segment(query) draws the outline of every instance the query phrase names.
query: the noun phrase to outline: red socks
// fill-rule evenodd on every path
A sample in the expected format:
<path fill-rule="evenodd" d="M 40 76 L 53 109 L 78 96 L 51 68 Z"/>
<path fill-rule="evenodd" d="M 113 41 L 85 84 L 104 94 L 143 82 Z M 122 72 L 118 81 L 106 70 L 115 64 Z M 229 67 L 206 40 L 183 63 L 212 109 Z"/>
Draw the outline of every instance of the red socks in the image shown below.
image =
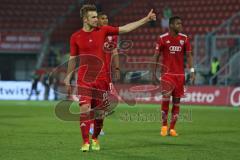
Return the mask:
<path fill-rule="evenodd" d="M 162 111 L 162 126 L 167 126 L 168 124 L 168 119 L 169 103 L 170 99 L 165 97 L 163 97 L 162 102 L 161 113 Z M 172 111 L 172 116 L 170 124 L 170 129 L 174 129 L 176 123 L 178 119 L 179 115 L 180 108 L 180 104 L 173 104 Z"/>
<path fill-rule="evenodd" d="M 172 111 L 172 116 L 170 125 L 170 129 L 174 129 L 176 123 L 179 115 L 179 111 L 180 109 L 179 104 L 173 104 Z"/>
<path fill-rule="evenodd" d="M 90 144 L 89 139 L 89 131 L 91 122 L 89 118 L 89 114 L 83 113 L 81 114 L 80 115 L 80 126 L 83 142 L 83 143 L 87 143 Z"/>
<path fill-rule="evenodd" d="M 168 115 L 169 105 L 169 100 L 170 102 L 169 98 L 163 98 L 162 103 L 161 111 L 162 115 L 162 126 L 167 126 Z"/>

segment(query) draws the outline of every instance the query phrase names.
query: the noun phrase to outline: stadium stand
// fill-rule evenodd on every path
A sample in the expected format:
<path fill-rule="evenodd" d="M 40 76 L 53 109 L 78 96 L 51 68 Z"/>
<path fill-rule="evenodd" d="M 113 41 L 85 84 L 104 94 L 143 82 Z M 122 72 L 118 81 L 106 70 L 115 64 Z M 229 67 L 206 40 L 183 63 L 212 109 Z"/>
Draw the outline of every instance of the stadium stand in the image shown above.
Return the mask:
<path fill-rule="evenodd" d="M 132 62 L 140 62 L 149 61 L 149 56 L 152 56 L 154 52 L 154 48 L 157 36 L 167 31 L 161 28 L 160 22 L 163 8 L 167 5 L 172 9 L 173 15 L 178 15 L 182 17 L 184 21 L 184 32 L 191 38 L 192 46 L 196 35 L 205 35 L 215 29 L 226 20 L 239 11 L 240 5 L 235 5 L 240 2 L 236 0 L 214 0 L 210 1 L 206 0 L 200 1 L 189 0 L 179 1 L 175 0 L 167 2 L 160 0 L 153 1 L 139 0 L 133 0 L 127 5 L 123 9 L 119 9 L 121 5 L 129 1 L 115 1 L 110 4 L 109 5 L 107 0 L 102 0 L 100 1 L 103 10 L 110 15 L 110 21 L 112 25 L 117 26 L 125 24 L 129 22 L 134 21 L 146 15 L 152 7 L 157 14 L 158 18 L 157 22 L 152 26 L 149 24 L 129 34 L 120 37 L 121 40 L 133 40 L 133 47 L 126 51 L 120 53 L 129 54 L 128 60 L 132 63 L 126 63 L 123 70 L 141 70 L 147 67 L 145 64 L 135 64 Z M 80 5 L 75 8 L 75 9 L 66 19 L 64 23 L 58 26 L 54 32 L 52 38 L 51 37 L 52 42 L 66 42 L 68 43 L 70 35 L 81 27 L 81 23 L 79 19 L 79 13 Z M 198 43 L 198 54 L 195 61 L 205 60 L 204 57 L 208 51 L 204 48 L 206 44 L 204 39 Z M 235 33 L 240 20 L 235 20 L 231 28 L 231 32 Z M 217 41 L 218 45 L 224 47 L 232 44 L 235 42 Z M 117 14 L 112 13 L 118 8 Z M 141 61 L 136 57 L 141 56 Z M 223 29 L 222 34 L 227 33 Z M 223 56 L 220 60 L 224 60 Z"/>
<path fill-rule="evenodd" d="M 63 16 L 64 14 L 67 10 L 69 5 L 75 2 L 74 0 L 65 1 L 51 0 L 52 1 L 44 0 L 23 0 L 19 1 L 15 0 L 7 1 L 9 0 L 1 0 L 0 13 L 1 22 L 1 26 L 0 27 L 2 31 L 3 29 L 10 30 L 44 30 L 51 26 L 51 24 L 55 22 L 57 18 Z M 19 5 L 14 5 L 17 4 Z"/>
<path fill-rule="evenodd" d="M 133 44 L 132 48 L 126 51 L 119 51 L 122 53 L 129 55 L 128 62 L 144 62 L 144 59 L 149 62 L 149 57 L 153 55 L 155 43 L 158 36 L 166 31 L 161 28 L 160 21 L 163 15 L 162 10 L 166 5 L 172 9 L 173 15 L 178 15 L 184 19 L 184 33 L 190 36 L 192 44 L 196 35 L 203 36 L 217 28 L 221 24 L 239 11 L 240 7 L 238 0 L 203 0 L 199 1 L 193 0 L 184 0 L 180 1 L 176 0 L 169 1 L 157 0 L 153 1 L 147 0 L 125 0 L 109 2 L 108 0 L 97 0 L 100 5 L 100 9 L 107 13 L 110 18 L 110 24 L 117 26 L 125 24 L 129 22 L 134 21 L 146 15 L 152 7 L 157 14 L 158 20 L 153 24 L 147 25 L 129 34 L 120 37 L 120 40 L 132 40 Z M 39 31 L 43 33 L 57 23 L 58 18 L 62 18 L 62 22 L 57 25 L 52 34 L 50 34 L 50 45 L 59 44 L 63 46 L 60 50 L 66 54 L 68 51 L 68 46 L 70 35 L 81 27 L 81 22 L 79 16 L 79 10 L 83 2 L 84 3 L 95 3 L 96 1 L 66 0 L 54 0 L 50 1 L 44 0 L 23 0 L 19 1 L 15 0 L 1 0 L 0 13 L 0 26 L 1 32 L 22 31 L 36 32 Z M 197 62 L 205 60 L 204 57 L 208 51 L 204 47 L 206 44 L 204 37 L 202 40 L 198 41 L 198 55 L 194 58 Z M 215 43 L 217 43 L 216 47 L 221 48 L 235 46 L 236 42 L 237 41 L 229 39 L 230 40 L 220 40 Z M 229 31 L 232 33 L 239 33 L 238 27 L 240 22 L 237 18 L 233 20 Z M 140 70 L 146 68 L 145 64 L 135 66 L 129 63 L 124 66 L 126 70 L 129 69 L 133 70 L 138 69 Z M 48 67 L 48 57 L 44 57 L 43 67 Z M 72 11 L 69 15 L 66 15 L 71 5 L 73 6 Z M 220 34 L 225 34 L 227 30 L 223 29 L 217 33 Z M 230 57 L 226 55 L 219 60 L 230 59 Z M 137 56 L 141 56 L 140 60 Z"/>
<path fill-rule="evenodd" d="M 199 1 L 189 0 L 179 1 L 175 0 L 167 2 L 159 0 L 149 3 L 144 0 L 135 0 L 126 8 L 121 11 L 114 19 L 114 24 L 124 24 L 128 22 L 133 21 L 143 16 L 148 12 L 150 8 L 154 8 L 158 16 L 158 20 L 154 27 L 146 26 L 135 31 L 128 35 L 122 36 L 122 39 L 128 39 L 133 40 L 134 44 L 132 49 L 127 54 L 132 55 L 151 56 L 154 52 L 154 45 L 156 41 L 158 35 L 159 35 L 166 31 L 161 29 L 160 25 L 160 21 L 162 16 L 162 10 L 166 5 L 172 9 L 174 15 L 177 15 L 183 18 L 184 22 L 184 32 L 191 38 L 191 42 L 193 43 L 195 35 L 204 35 L 212 31 L 226 20 L 239 11 L 240 5 L 235 4 L 240 2 L 234 0 L 230 0 L 226 1 L 222 0 L 218 1 L 218 0 L 209 1 L 207 0 Z M 207 51 L 204 48 L 205 43 L 201 42 L 199 49 L 200 49 L 198 57 L 201 59 L 204 57 Z M 232 25 L 231 31 L 236 32 L 238 25 Z M 237 24 L 240 22 L 237 20 L 233 22 Z M 129 66 L 130 69 L 134 66 Z M 141 67 L 145 69 L 145 66 Z"/>

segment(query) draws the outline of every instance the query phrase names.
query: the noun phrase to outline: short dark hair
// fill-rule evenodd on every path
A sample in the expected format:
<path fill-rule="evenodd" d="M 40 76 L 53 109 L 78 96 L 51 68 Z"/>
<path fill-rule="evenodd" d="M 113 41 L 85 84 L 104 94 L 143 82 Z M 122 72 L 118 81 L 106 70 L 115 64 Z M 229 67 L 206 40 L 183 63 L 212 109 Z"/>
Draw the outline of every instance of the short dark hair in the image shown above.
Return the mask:
<path fill-rule="evenodd" d="M 87 5 L 83 5 L 80 10 L 80 16 L 82 20 L 85 16 L 86 16 L 89 11 L 97 11 L 97 10 L 95 5 L 85 4 Z"/>
<path fill-rule="evenodd" d="M 108 15 L 104 12 L 98 12 L 98 17 L 105 15 L 107 16 Z"/>
<path fill-rule="evenodd" d="M 169 25 L 172 24 L 177 20 L 181 20 L 181 17 L 177 16 L 174 16 L 170 18 L 169 21 Z"/>

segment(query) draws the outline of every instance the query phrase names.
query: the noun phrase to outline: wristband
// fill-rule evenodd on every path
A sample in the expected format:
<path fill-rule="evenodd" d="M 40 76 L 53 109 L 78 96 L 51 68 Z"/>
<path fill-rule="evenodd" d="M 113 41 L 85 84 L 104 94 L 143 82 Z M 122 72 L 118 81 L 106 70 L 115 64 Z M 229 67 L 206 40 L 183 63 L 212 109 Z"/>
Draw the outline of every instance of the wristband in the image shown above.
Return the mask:
<path fill-rule="evenodd" d="M 190 68 L 190 72 L 193 73 L 195 72 L 195 69 L 194 68 Z"/>

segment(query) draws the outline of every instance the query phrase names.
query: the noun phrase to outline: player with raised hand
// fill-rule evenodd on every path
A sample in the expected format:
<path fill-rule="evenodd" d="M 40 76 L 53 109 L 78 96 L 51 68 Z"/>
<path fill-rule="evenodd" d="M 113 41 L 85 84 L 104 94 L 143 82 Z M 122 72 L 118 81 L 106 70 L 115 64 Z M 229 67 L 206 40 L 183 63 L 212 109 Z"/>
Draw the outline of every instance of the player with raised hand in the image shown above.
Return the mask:
<path fill-rule="evenodd" d="M 76 32 L 71 36 L 70 45 L 70 56 L 68 65 L 67 76 L 65 79 L 65 84 L 70 88 L 70 80 L 77 63 L 77 57 L 80 56 L 78 75 L 77 86 L 78 84 L 78 93 L 80 97 L 79 103 L 80 107 L 80 126 L 83 142 L 81 149 L 84 152 L 89 151 L 90 145 L 89 137 L 90 119 L 90 111 L 92 107 L 96 107 L 98 110 L 106 104 L 107 104 L 106 94 L 109 89 L 109 81 L 107 72 L 107 68 L 110 64 L 106 64 L 106 57 L 103 48 L 105 40 L 108 35 L 115 35 L 127 33 L 143 25 L 152 20 L 156 20 L 156 16 L 152 9 L 147 16 L 135 22 L 130 23 L 126 25 L 119 27 L 106 26 L 98 27 L 98 17 L 95 5 L 84 5 L 80 10 L 81 18 L 83 22 L 83 28 Z M 92 150 L 100 150 L 100 145 L 98 140 L 98 136 L 101 131 L 103 124 L 104 117 L 99 117 L 94 119 L 94 132 L 92 136 Z"/>

